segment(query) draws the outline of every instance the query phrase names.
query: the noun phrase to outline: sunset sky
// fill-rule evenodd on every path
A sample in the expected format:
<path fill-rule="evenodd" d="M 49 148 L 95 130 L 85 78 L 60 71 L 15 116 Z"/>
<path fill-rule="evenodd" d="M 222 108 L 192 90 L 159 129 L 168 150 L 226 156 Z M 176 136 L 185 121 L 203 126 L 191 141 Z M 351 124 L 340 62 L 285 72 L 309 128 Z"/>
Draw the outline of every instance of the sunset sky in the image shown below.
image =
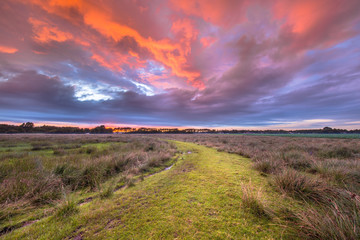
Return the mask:
<path fill-rule="evenodd" d="M 34 0 L 0 0 L 0 122 L 17 123 L 28 121 L 51 124 L 77 125 L 81 126 L 103 124 L 125 126 L 181 126 L 220 128 L 321 128 L 326 126 L 352 129 L 360 127 L 360 0 L 231 0 Z"/>

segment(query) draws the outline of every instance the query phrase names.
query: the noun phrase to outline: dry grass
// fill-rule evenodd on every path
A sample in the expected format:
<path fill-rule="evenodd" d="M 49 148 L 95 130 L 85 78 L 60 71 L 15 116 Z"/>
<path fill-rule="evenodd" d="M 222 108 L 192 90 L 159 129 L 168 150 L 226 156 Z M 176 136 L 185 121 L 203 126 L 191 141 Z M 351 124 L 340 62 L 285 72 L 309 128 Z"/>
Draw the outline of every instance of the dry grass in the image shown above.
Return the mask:
<path fill-rule="evenodd" d="M 314 178 L 309 177 L 292 169 L 286 169 L 281 173 L 274 175 L 272 183 L 276 187 L 281 191 L 293 197 L 306 201 L 310 201 L 318 203 L 325 203 L 330 201 L 330 199 L 336 196 L 337 192 L 326 184 Z"/>
<path fill-rule="evenodd" d="M 69 194 L 77 190 L 94 191 L 100 191 L 101 198 L 111 197 L 112 187 L 101 191 L 99 186 L 104 182 L 116 176 L 121 175 L 125 176 L 129 175 L 133 176 L 151 171 L 157 168 L 164 168 L 168 160 L 172 158 L 176 151 L 176 147 L 168 142 L 152 137 L 138 135 L 134 136 L 110 135 L 34 135 L 0 135 L 0 206 L 3 210 L 0 215 L 0 221 L 9 219 L 30 207 L 35 208 L 44 205 L 54 205 L 61 199 L 64 189 Z M 71 206 L 65 203 L 63 210 L 64 214 Z M 134 184 L 133 180 L 129 180 L 124 183 L 130 186 Z"/>
<path fill-rule="evenodd" d="M 325 206 L 321 206 L 316 208 L 309 205 L 307 210 L 297 214 L 300 224 L 301 232 L 305 238 L 322 240 L 345 239 L 353 240 L 360 239 L 360 229 L 359 231 L 360 222 L 359 201 L 346 198 L 339 200 L 332 200 Z"/>
<path fill-rule="evenodd" d="M 249 211 L 254 215 L 260 218 L 271 218 L 272 212 L 270 208 L 266 207 L 262 199 L 262 196 L 261 189 L 257 189 L 257 190 L 252 187 L 250 183 L 246 185 L 242 185 L 241 190 L 242 188 L 242 199 L 241 197 L 242 202 L 242 206 Z"/>
<path fill-rule="evenodd" d="M 224 151 L 250 157 L 254 162 L 253 167 L 264 175 L 269 176 L 269 180 L 278 191 L 303 202 L 305 208 L 288 217 L 299 226 L 298 230 L 302 233 L 304 238 L 313 239 L 360 239 L 360 225 L 359 221 L 360 211 L 359 203 L 360 187 L 360 139 L 336 139 L 264 136 L 198 134 L 196 135 L 173 135 L 168 137 L 184 141 L 188 141 L 216 148 L 220 151 Z M 249 198 L 249 204 L 255 209 L 261 209 L 255 196 Z M 282 214 L 281 218 L 288 218 L 286 211 Z"/>

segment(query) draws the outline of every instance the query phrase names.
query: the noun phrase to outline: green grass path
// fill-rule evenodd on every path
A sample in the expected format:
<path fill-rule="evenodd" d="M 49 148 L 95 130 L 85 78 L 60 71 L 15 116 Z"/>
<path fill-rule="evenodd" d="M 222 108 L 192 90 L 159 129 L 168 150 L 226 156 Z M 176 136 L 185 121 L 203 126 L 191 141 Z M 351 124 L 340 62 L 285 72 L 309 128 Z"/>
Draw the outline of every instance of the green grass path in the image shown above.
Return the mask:
<path fill-rule="evenodd" d="M 268 186 L 266 178 L 251 169 L 251 161 L 238 155 L 219 152 L 213 149 L 191 143 L 175 142 L 181 152 L 185 152 L 171 169 L 156 174 L 136 183 L 134 187 L 118 190 L 112 198 L 103 200 L 97 199 L 80 207 L 80 212 L 70 217 L 60 219 L 53 217 L 49 217 L 31 225 L 17 230 L 2 237 L 6 239 L 74 239 L 131 239 L 278 239 L 285 238 L 285 229 L 279 222 L 275 220 L 256 216 L 242 206 L 241 195 L 241 186 L 250 184 L 257 190 L 262 189 L 262 199 L 266 205 L 275 211 L 279 210 L 280 206 L 291 206 L 292 203 L 282 197 Z M 186 154 L 189 150 L 192 154 Z"/>

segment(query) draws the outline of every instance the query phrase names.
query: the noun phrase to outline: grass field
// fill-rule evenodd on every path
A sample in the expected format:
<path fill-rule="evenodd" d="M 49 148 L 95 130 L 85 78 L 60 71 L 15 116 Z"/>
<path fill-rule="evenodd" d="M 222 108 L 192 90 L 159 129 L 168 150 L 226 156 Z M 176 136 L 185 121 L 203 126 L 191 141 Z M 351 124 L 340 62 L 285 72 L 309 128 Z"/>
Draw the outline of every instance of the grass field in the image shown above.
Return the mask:
<path fill-rule="evenodd" d="M 0 135 L 1 216 L 0 221 L 2 239 L 298 239 L 359 239 L 360 213 L 360 161 L 360 141 L 355 139 L 291 138 L 260 136 L 228 135 L 193 135 Z"/>
<path fill-rule="evenodd" d="M 308 133 L 301 133 L 291 134 L 287 133 L 281 134 L 256 134 L 251 133 L 249 134 L 240 134 L 238 135 L 255 136 L 272 136 L 291 137 L 298 137 L 317 138 L 333 138 L 338 139 L 336 138 L 343 139 L 360 139 L 360 134 L 351 134 L 353 133 L 348 134 L 344 133 L 346 134 L 338 133 L 340 134 L 326 134 Z"/>
<path fill-rule="evenodd" d="M 2 135 L 0 139 L 0 220 L 1 227 L 0 232 L 4 233 L 27 224 L 44 216 L 51 215 L 57 210 L 58 206 L 70 200 L 76 203 L 90 197 L 111 195 L 113 190 L 128 185 L 133 185 L 137 177 L 142 177 L 164 169 L 171 163 L 176 151 L 175 145 L 154 138 L 142 137 L 127 137 L 111 135 L 94 136 L 78 135 Z"/>
<path fill-rule="evenodd" d="M 360 141 L 356 139 L 303 138 L 298 137 L 258 136 L 236 135 L 174 135 L 169 138 L 192 142 L 214 148 L 224 152 L 233 153 L 253 159 L 253 167 L 264 175 L 276 190 L 302 202 L 303 210 L 296 213 L 296 222 L 299 232 L 304 238 L 315 239 L 360 239 Z"/>

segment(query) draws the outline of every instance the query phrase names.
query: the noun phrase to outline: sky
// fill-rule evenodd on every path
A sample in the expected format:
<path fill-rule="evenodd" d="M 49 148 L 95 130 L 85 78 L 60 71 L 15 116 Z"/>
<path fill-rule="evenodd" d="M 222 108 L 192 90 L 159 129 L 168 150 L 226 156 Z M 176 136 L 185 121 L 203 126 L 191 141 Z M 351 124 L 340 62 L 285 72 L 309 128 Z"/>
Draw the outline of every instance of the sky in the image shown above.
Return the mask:
<path fill-rule="evenodd" d="M 331 127 L 353 129 L 360 127 L 360 0 L 150 0 L 0 0 L 0 123 L 19 123 L 30 121 L 40 124 L 85 125 L 195 127 L 263 129 L 291 129 Z"/>

